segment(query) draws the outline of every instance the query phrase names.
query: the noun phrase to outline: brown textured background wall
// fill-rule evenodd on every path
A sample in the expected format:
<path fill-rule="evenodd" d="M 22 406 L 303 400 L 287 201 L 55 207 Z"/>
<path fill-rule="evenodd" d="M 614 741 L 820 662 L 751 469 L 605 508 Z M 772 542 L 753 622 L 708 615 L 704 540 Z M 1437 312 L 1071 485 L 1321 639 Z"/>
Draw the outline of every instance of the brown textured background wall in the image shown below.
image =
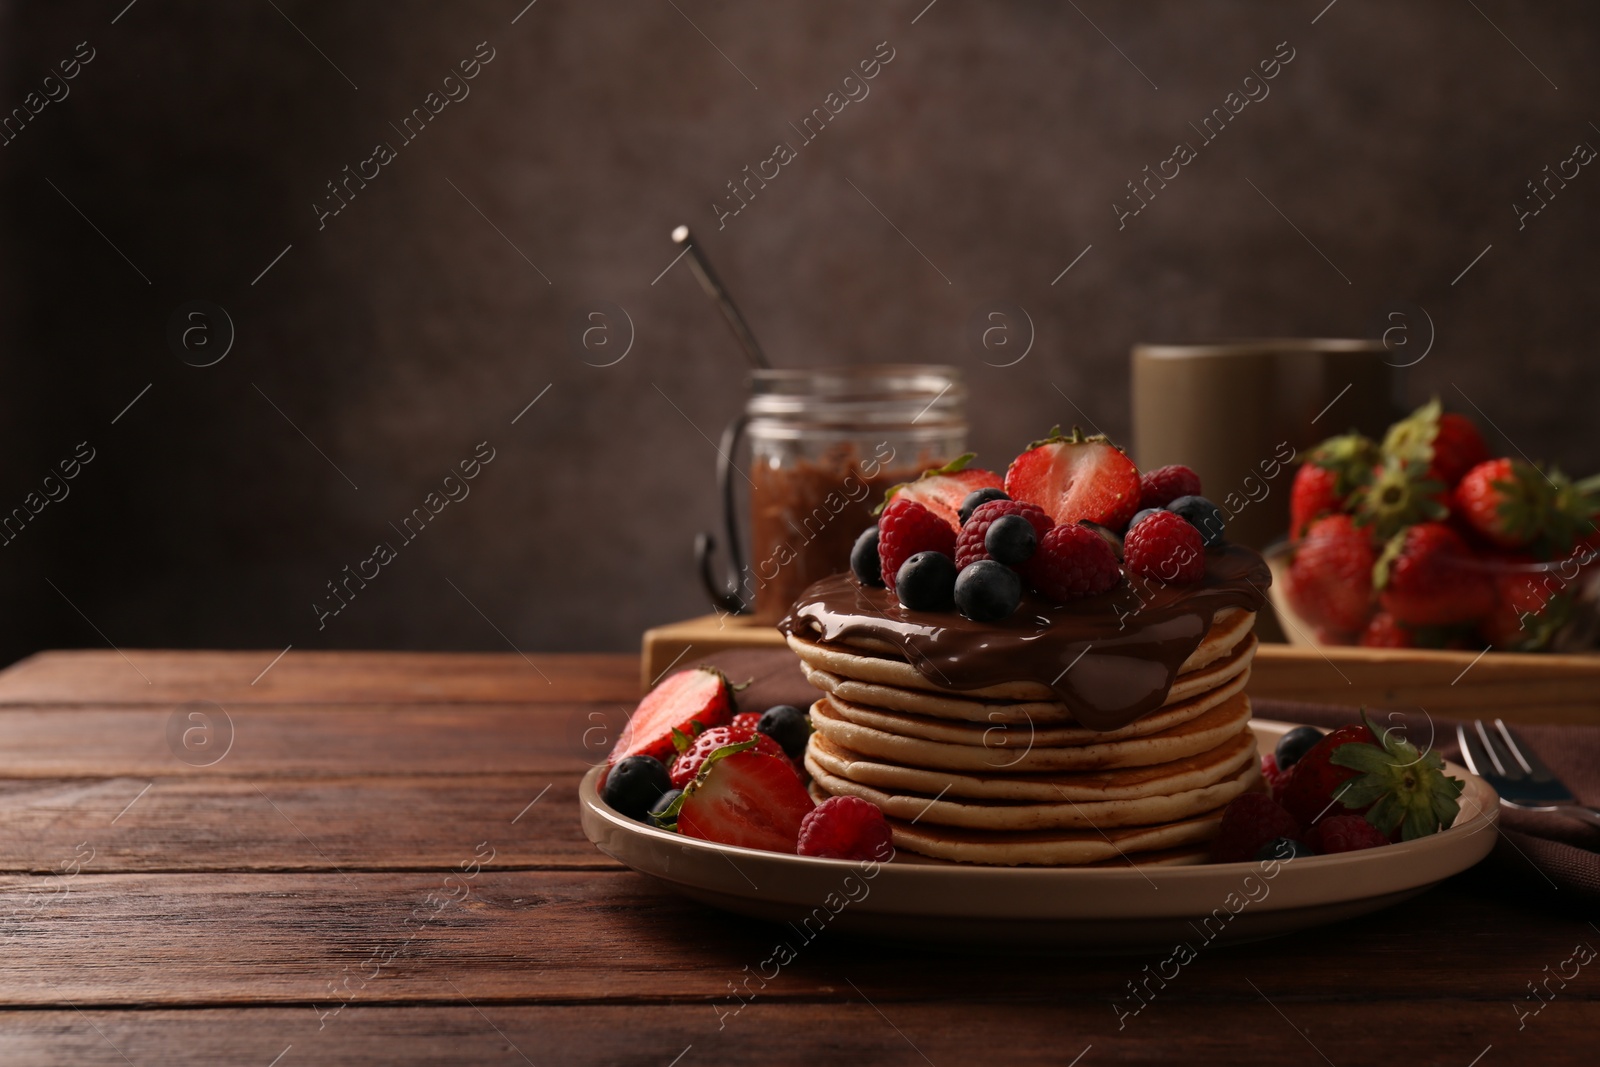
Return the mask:
<path fill-rule="evenodd" d="M 975 447 L 997 461 L 1077 406 L 1114 437 L 1128 433 L 1127 352 L 1130 342 L 1260 334 L 1363 335 L 1389 300 L 1407 299 L 1429 311 L 1438 340 L 1405 384 L 1410 396 L 1470 397 L 1521 450 L 1585 472 L 1599 468 L 1593 284 L 1600 176 L 1586 168 L 1519 232 L 1512 206 L 1527 181 L 1599 135 L 1594 5 L 1440 2 L 1152 3 L 731 3 L 697 0 L 422 3 L 0 3 L 1 106 L 12 109 L 84 40 L 95 58 L 0 151 L 0 508 L 12 509 L 84 440 L 96 457 L 2 552 L 0 656 L 56 645 L 476 648 L 627 648 L 645 626 L 702 610 L 688 545 L 713 514 L 711 437 L 741 403 L 738 354 L 680 263 L 666 235 L 680 221 L 696 227 L 779 364 L 922 359 L 960 364 L 971 378 Z M 312 602 L 485 439 L 496 455 L 470 488 L 320 632 Z M 1110 205 L 1285 40 L 1295 58 L 1182 174 L 1120 232 Z M 722 232 L 711 204 L 884 41 L 895 58 Z M 228 357 L 206 369 L 181 363 L 165 336 L 175 308 L 196 298 L 226 307 L 237 333 Z M 987 367 L 965 338 L 971 316 L 993 301 L 1023 305 L 1038 328 L 1034 351 L 1014 368 Z M 589 367 L 568 339 L 571 321 L 602 300 L 626 308 L 637 334 L 626 360 Z M 482 42 L 495 58 L 409 145 L 391 129 Z M 397 143 L 397 157 L 320 231 L 313 204 L 380 139 Z"/>

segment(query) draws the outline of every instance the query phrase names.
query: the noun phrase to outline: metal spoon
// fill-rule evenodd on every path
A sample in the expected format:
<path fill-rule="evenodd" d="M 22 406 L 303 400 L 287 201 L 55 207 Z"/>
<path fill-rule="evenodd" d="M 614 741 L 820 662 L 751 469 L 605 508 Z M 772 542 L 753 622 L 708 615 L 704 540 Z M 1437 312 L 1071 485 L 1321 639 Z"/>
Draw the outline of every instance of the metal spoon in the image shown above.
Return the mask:
<path fill-rule="evenodd" d="M 770 364 L 750 328 L 698 245 L 693 243 L 690 229 L 685 225 L 680 225 L 672 231 L 671 238 L 675 244 L 685 245 L 690 261 L 690 267 L 705 293 L 715 302 L 732 330 L 746 357 L 753 367 L 759 370 L 770 369 Z"/>

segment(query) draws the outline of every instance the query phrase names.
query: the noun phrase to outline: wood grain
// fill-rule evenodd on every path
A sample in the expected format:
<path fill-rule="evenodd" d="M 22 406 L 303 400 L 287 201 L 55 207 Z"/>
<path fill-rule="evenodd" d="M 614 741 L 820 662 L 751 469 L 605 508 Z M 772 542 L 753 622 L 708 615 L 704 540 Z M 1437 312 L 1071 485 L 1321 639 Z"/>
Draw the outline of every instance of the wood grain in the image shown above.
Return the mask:
<path fill-rule="evenodd" d="M 635 657 L 585 654 L 522 656 L 516 653 L 415 653 L 290 650 L 274 664 L 280 650 L 232 652 L 122 649 L 49 651 L 29 657 L 0 672 L 0 704 L 78 704 L 85 703 L 162 704 L 204 699 L 224 704 L 301 702 L 358 704 L 507 702 L 638 701 Z"/>
<path fill-rule="evenodd" d="M 85 873 L 167 871 L 447 870 L 461 862 L 463 844 L 493 839 L 498 854 L 486 867 L 616 867 L 583 836 L 575 818 L 578 773 L 332 778 L 137 778 L 0 780 L 0 872 L 48 874 L 70 868 Z"/>
<path fill-rule="evenodd" d="M 532 707 L 513 705 L 394 704 L 269 706 L 165 705 L 0 708 L 0 776 L 21 777 L 305 775 L 344 776 L 365 772 L 433 774 L 554 773 L 582 770 L 604 758 L 627 719 L 632 703 L 571 703 Z M 208 715 L 210 751 L 187 746 L 183 733 L 190 707 Z M 170 732 L 174 716 L 180 719 L 175 736 Z"/>
<path fill-rule="evenodd" d="M 334 989 L 361 1002 L 448 1001 L 463 993 L 477 1001 L 577 1001 L 625 998 L 688 1000 L 724 997 L 787 939 L 800 955 L 761 991 L 767 998 L 837 998 L 840 967 L 874 1000 L 959 998 L 974 989 L 993 999 L 1112 1000 L 1159 955 L 1079 961 L 1067 968 L 1054 958 L 974 957 L 869 945 L 826 936 L 806 945 L 790 927 L 737 919 L 689 902 L 631 871 L 483 871 L 470 879 L 427 873 L 137 874 L 0 878 L 0 896 L 10 909 L 0 921 L 7 962 L 0 974 L 0 1005 L 281 1004 L 323 1002 Z M 1223 975 L 1248 976 L 1284 997 L 1372 1000 L 1420 995 L 1514 1000 L 1546 964 L 1555 967 L 1594 931 L 1574 917 L 1516 918 L 1498 901 L 1453 887 L 1361 920 L 1300 935 L 1291 941 L 1203 951 L 1186 995 L 1198 996 Z M 474 832 L 457 841 L 458 864 L 486 851 Z M 514 836 L 499 833 L 487 839 L 493 849 Z"/>
<path fill-rule="evenodd" d="M 459 998 L 453 1006 L 351 1007 L 325 1018 L 328 1007 L 127 1011 L 71 1010 L 12 1013 L 0 1030 L 0 1060 L 12 1067 L 193 1063 L 280 1066 L 390 1067 L 394 1064 L 588 1065 L 645 1064 L 687 1067 L 745 1067 L 752 1064 L 885 1064 L 946 1067 L 972 1063 L 1064 1067 L 1085 1050 L 1079 1067 L 1113 1063 L 1320 1064 L 1319 1049 L 1334 1065 L 1412 1063 L 1466 1067 L 1493 1045 L 1479 1067 L 1495 1064 L 1589 1065 L 1593 1049 L 1582 1037 L 1600 1028 L 1600 1004 L 1582 995 L 1555 1001 L 1521 1031 L 1508 1004 L 1498 1001 L 1468 1002 L 1419 996 L 1395 1001 L 1310 1003 L 1263 998 L 1243 980 L 1211 983 L 1206 1001 L 1182 993 L 1157 1001 L 1120 1030 L 1107 1002 L 1000 1001 L 968 988 L 951 1001 L 867 1001 L 850 988 L 843 968 L 837 997 L 821 1003 L 754 1002 L 722 1024 L 709 1005 L 634 1003 L 544 1006 L 469 1003 Z"/>

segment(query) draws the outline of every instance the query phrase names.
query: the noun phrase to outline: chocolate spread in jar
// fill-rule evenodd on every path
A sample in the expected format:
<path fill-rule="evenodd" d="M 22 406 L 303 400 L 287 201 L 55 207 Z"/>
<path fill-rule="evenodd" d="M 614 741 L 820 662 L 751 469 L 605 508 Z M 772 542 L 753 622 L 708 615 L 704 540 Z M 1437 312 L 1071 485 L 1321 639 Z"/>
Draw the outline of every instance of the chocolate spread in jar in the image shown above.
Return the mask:
<path fill-rule="evenodd" d="M 789 466 L 758 463 L 751 469 L 751 558 L 745 586 L 754 590 L 755 618 L 773 623 L 789 610 L 803 590 L 836 571 L 841 560 L 847 560 L 856 537 L 875 521 L 872 514 L 888 487 L 914 479 L 923 470 L 944 460 L 923 458 L 913 466 L 885 466 L 895 452 L 862 457 L 853 445 L 837 447 L 817 460 L 801 460 Z"/>
<path fill-rule="evenodd" d="M 825 643 L 853 637 L 871 638 L 901 647 L 910 663 L 933 684 L 957 691 L 1017 681 L 1037 682 L 1052 689 L 1083 727 L 1106 732 L 1125 726 L 1163 705 L 1183 663 L 1200 646 L 1218 610 L 1229 606 L 1255 612 L 1263 605 L 1272 576 L 1260 555 L 1247 547 L 1228 544 L 1206 552 L 1206 575 L 1200 583 L 1186 586 L 1124 581 L 1108 593 L 1058 606 L 1028 592 L 1014 615 L 997 622 L 976 623 L 955 612 L 909 611 L 886 589 L 864 587 L 849 574 L 836 574 L 807 588 L 778 627 L 787 634 Z"/>

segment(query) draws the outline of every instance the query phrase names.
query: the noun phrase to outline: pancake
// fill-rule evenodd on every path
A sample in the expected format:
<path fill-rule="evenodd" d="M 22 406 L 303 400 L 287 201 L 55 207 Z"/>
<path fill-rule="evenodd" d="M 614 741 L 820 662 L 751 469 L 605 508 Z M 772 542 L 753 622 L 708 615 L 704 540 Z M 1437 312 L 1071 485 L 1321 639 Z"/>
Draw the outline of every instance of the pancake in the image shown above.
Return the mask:
<path fill-rule="evenodd" d="M 993 865 L 1089 866 L 1121 863 L 1144 864 L 1146 854 L 1152 863 L 1204 862 L 1207 842 L 1215 835 L 1222 813 L 1220 808 L 1161 826 L 1107 828 L 1104 832 L 1065 830 L 1022 832 L 998 832 L 959 829 L 890 819 L 894 847 L 947 861 Z"/>
<path fill-rule="evenodd" d="M 1182 820 L 1222 806 L 1260 780 L 1253 735 L 1243 740 L 1244 761 L 1239 761 L 1240 744 L 1226 744 L 1215 754 L 1193 759 L 1202 773 L 1231 762 L 1232 772 L 1196 788 L 1126 799 L 1074 800 L 1063 795 L 1052 802 L 1037 803 L 952 797 L 943 791 L 937 796 L 886 791 L 833 775 L 809 751 L 806 765 L 818 787 L 832 795 L 853 795 L 874 803 L 890 818 L 941 826 L 990 831 L 1023 831 L 1148 826 Z"/>
<path fill-rule="evenodd" d="M 1168 796 L 1212 785 L 1234 774 L 1257 758 L 1252 731 L 1244 730 L 1214 749 L 1194 756 L 1148 767 L 1072 772 L 1021 774 L 1006 773 L 962 774 L 952 771 L 912 768 L 876 760 L 840 747 L 818 734 L 806 752 L 806 767 L 812 772 L 890 794 L 912 794 L 984 801 L 1092 804 L 1096 802 Z"/>
<path fill-rule="evenodd" d="M 1240 691 L 1200 715 L 1157 735 L 1066 747 L 1031 746 L 1007 765 L 1013 773 L 1146 766 L 1168 762 L 1214 749 L 1247 726 L 1250 715 L 1249 699 Z M 902 766 L 992 774 L 996 769 L 996 750 L 979 745 L 959 745 L 902 736 L 851 722 L 837 712 L 826 697 L 811 705 L 811 721 L 816 732 L 843 748 Z"/>
<path fill-rule="evenodd" d="M 807 666 L 840 678 L 890 687 L 987 700 L 1045 702 L 1065 710 L 1050 687 L 1039 682 L 1013 681 L 960 691 L 927 679 L 909 660 L 917 654 L 914 645 L 899 647 L 853 638 L 825 645 L 790 634 L 785 640 Z M 1226 608 L 1217 612 L 1210 628 L 1193 653 L 1180 665 L 1179 674 L 1192 673 L 1229 655 L 1243 642 L 1252 638 L 1255 613 L 1236 608 Z M 1092 649 L 1085 657 L 1105 661 L 1109 669 L 1138 667 L 1140 662 L 1092 653 Z M 1073 664 L 1063 663 L 1063 669 L 1070 669 Z"/>
<path fill-rule="evenodd" d="M 1114 741 L 1164 732 L 1196 717 L 1243 689 L 1251 676 L 1246 668 L 1209 689 L 1184 700 L 1174 701 L 1120 729 L 1102 732 L 1049 720 L 1011 720 L 1009 712 L 991 709 L 985 721 L 936 717 L 887 709 L 881 705 L 863 704 L 842 698 L 839 693 L 823 689 L 831 708 L 847 721 L 897 735 L 950 743 L 983 746 L 995 753 L 994 766 L 1005 766 L 1009 751 L 1032 745 L 1055 747 Z"/>

